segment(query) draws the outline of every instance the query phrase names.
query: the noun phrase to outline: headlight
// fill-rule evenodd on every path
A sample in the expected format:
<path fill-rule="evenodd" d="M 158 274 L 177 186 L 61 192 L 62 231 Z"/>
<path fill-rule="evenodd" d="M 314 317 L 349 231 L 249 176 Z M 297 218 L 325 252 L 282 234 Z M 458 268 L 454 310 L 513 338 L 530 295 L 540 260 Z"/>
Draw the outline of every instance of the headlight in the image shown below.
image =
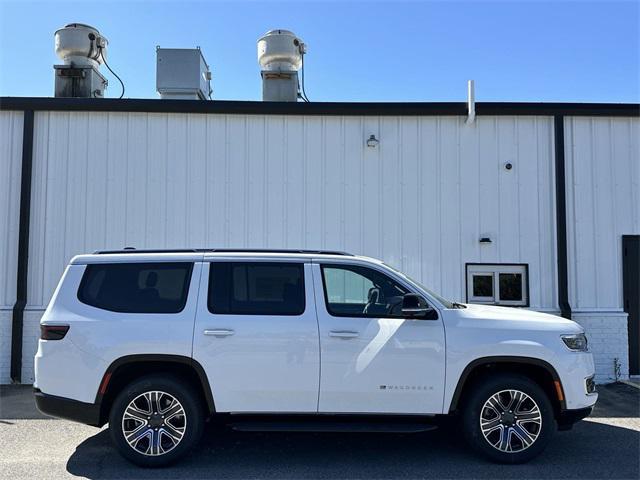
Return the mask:
<path fill-rule="evenodd" d="M 569 335 L 562 335 L 562 339 L 568 348 L 573 351 L 587 351 L 588 342 L 585 334 L 573 334 Z"/>

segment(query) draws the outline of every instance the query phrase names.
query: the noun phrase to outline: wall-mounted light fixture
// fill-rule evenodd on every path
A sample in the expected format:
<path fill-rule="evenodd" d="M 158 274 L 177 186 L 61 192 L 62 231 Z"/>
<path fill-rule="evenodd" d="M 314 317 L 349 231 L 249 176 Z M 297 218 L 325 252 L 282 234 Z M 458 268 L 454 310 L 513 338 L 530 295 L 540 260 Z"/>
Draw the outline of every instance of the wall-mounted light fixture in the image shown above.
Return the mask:
<path fill-rule="evenodd" d="M 479 241 L 479 243 L 484 244 L 491 244 L 492 242 L 491 238 L 487 237 L 481 237 Z"/>
<path fill-rule="evenodd" d="M 366 143 L 367 147 L 372 148 L 376 148 L 379 144 L 380 143 L 379 141 L 374 134 L 371 134 L 367 140 Z"/>

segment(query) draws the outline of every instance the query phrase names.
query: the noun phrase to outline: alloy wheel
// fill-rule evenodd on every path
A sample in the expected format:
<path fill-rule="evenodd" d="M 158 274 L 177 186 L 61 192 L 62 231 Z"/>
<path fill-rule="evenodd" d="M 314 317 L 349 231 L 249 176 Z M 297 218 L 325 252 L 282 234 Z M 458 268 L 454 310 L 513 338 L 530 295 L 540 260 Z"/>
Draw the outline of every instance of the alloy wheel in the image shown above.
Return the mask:
<path fill-rule="evenodd" d="M 165 454 L 174 449 L 183 438 L 186 430 L 187 422 L 185 411 L 182 405 L 174 396 L 162 391 L 148 391 L 137 396 L 127 405 L 122 418 L 122 431 L 127 444 L 138 453 L 149 456 L 157 456 Z"/>
<path fill-rule="evenodd" d="M 516 453 L 525 450 L 535 443 L 540 434 L 542 426 L 542 415 L 539 407 L 532 397 L 521 391 L 509 389 L 500 391 L 492 395 L 484 404 L 481 411 L 480 420 L 481 431 L 486 441 L 496 449 L 506 453 Z"/>

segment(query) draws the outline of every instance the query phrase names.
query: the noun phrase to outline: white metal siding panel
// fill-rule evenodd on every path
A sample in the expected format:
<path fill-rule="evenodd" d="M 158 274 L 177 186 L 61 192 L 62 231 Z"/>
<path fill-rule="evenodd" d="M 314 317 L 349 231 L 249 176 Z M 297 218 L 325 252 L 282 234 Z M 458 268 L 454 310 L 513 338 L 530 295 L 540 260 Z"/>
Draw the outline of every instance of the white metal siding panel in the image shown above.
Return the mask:
<path fill-rule="evenodd" d="M 41 112 L 36 114 L 35 183 L 29 302 L 33 309 L 46 305 L 65 264 L 75 254 L 101 248 L 202 246 L 342 249 L 384 259 L 447 296 L 464 300 L 464 262 L 529 263 L 532 308 L 555 309 L 556 301 L 552 143 L 552 119 L 531 117 L 480 117 L 469 127 L 461 117 L 327 117 Z M 381 140 L 378 148 L 366 148 L 365 140 L 371 133 Z M 480 245 L 477 240 L 484 235 L 492 237 L 492 245 Z M 513 171 L 503 169 L 506 161 L 513 163 Z"/>
<path fill-rule="evenodd" d="M 20 194 L 23 117 L 23 112 L 4 111 L 0 113 L 0 384 L 10 382 L 11 329 L 12 315 L 12 309 L 16 300 L 16 284 Z"/>
<path fill-rule="evenodd" d="M 566 171 L 567 206 L 568 210 L 569 278 L 570 302 L 574 310 L 609 311 L 622 309 L 622 234 L 640 234 L 640 120 L 636 118 L 591 118 L 573 117 L 565 119 Z"/>
<path fill-rule="evenodd" d="M 18 237 L 20 190 L 22 145 L 23 123 L 23 112 L 1 111 L 0 116 L 0 253 L 0 309 L 12 308 L 16 299 L 16 280 Z"/>

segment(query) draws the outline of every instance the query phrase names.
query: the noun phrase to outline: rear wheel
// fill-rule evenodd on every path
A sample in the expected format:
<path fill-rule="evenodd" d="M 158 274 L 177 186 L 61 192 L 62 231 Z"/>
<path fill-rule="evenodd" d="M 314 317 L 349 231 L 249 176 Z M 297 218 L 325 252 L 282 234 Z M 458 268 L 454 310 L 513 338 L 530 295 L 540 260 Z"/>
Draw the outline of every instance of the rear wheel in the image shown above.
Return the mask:
<path fill-rule="evenodd" d="M 175 378 L 151 375 L 135 381 L 123 389 L 114 402 L 109 417 L 109 424 L 111 437 L 118 450 L 127 460 L 144 467 L 158 467 L 173 463 L 187 453 L 197 442 L 202 434 L 204 419 L 203 409 L 198 396 L 191 386 Z"/>
<path fill-rule="evenodd" d="M 502 463 L 525 463 L 541 453 L 550 441 L 556 429 L 553 408 L 549 399 L 541 387 L 527 377 L 509 374 L 498 374 L 476 384 L 466 401 L 462 419 L 466 439 L 474 449 L 494 461 Z"/>

